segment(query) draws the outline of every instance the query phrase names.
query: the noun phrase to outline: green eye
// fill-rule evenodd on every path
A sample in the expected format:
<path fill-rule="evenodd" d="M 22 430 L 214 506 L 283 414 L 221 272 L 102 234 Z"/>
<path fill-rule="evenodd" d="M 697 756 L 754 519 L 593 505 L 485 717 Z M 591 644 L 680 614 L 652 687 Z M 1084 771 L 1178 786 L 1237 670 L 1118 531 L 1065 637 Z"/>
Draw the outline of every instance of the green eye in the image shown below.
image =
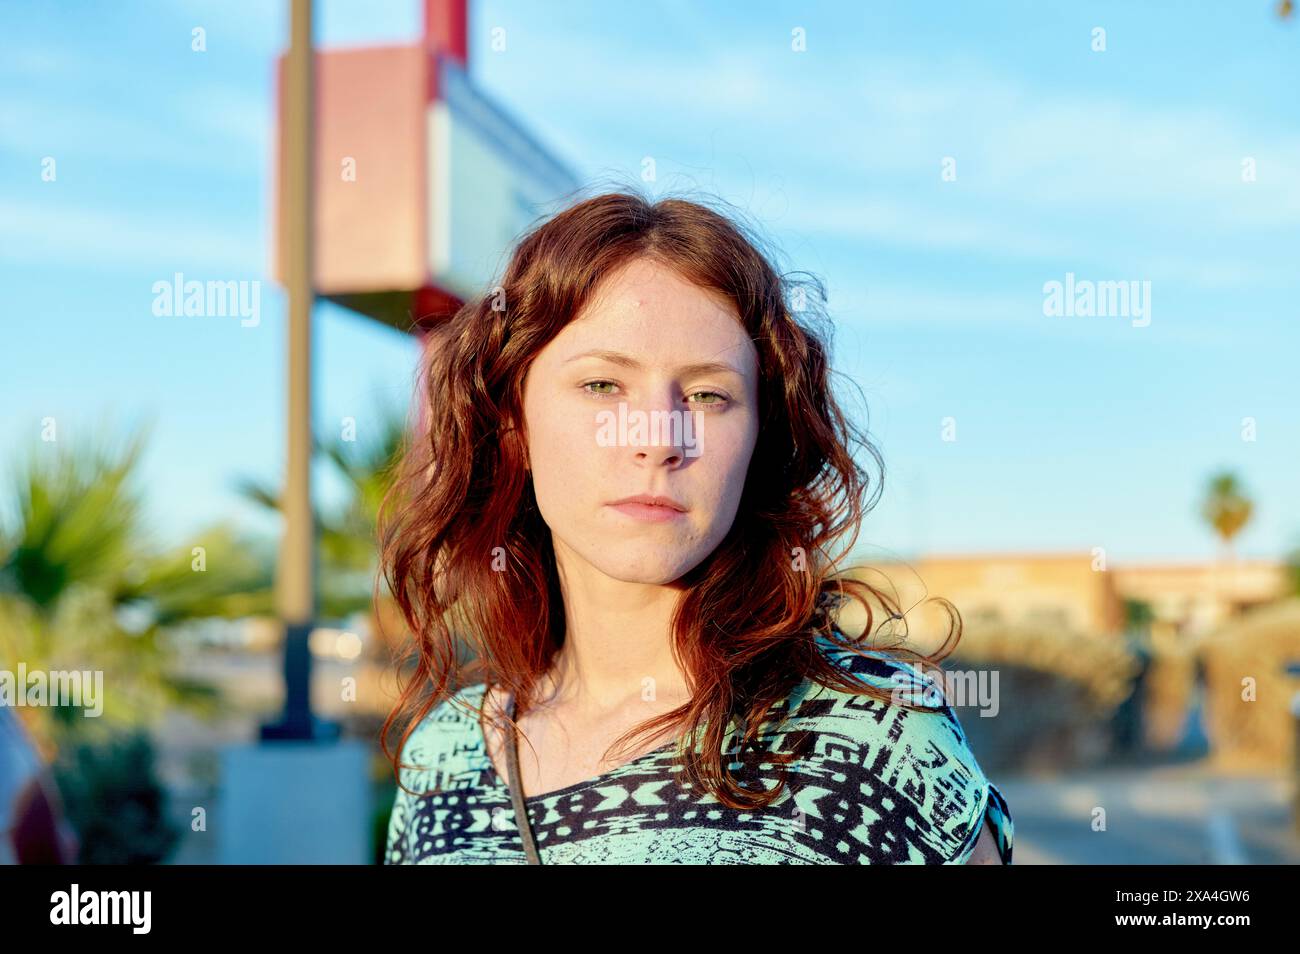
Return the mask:
<path fill-rule="evenodd" d="M 697 397 L 702 395 L 706 396 L 710 395 L 720 400 L 716 401 L 702 402 L 694 402 L 697 403 L 703 403 L 713 405 L 726 402 L 725 396 L 720 394 L 717 392 L 709 392 L 698 392 L 693 396 Z"/>
<path fill-rule="evenodd" d="M 688 402 L 710 407 L 718 407 L 730 401 L 726 396 L 718 392 L 702 391 L 688 396 Z M 581 385 L 585 392 L 594 396 L 612 396 L 619 386 L 614 382 L 606 380 L 595 380 Z M 712 398 L 715 400 L 697 400 L 700 398 Z M 596 390 L 596 389 L 608 388 L 610 390 Z"/>

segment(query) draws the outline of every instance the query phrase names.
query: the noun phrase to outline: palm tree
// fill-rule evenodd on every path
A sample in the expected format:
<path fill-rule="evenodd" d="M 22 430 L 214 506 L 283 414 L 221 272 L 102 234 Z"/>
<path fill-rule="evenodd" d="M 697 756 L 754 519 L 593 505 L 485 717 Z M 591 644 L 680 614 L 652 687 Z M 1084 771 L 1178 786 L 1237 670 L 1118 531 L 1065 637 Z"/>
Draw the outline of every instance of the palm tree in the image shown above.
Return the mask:
<path fill-rule="evenodd" d="M 1213 476 L 1209 481 L 1201 509 L 1202 515 L 1219 537 L 1225 555 L 1232 560 L 1232 540 L 1250 520 L 1253 512 L 1253 502 L 1246 496 L 1236 475 L 1227 470 Z"/>
<path fill-rule="evenodd" d="M 1220 560 L 1215 575 L 1220 605 L 1231 605 L 1232 593 L 1226 590 L 1228 585 L 1224 579 L 1225 565 L 1229 573 L 1235 566 L 1235 555 L 1232 544 L 1234 538 L 1250 520 L 1253 513 L 1253 503 L 1246 495 L 1236 475 L 1229 471 L 1221 471 L 1210 478 L 1201 507 L 1202 516 L 1220 538 Z"/>
<path fill-rule="evenodd" d="M 157 547 L 144 526 L 144 499 L 134 480 L 148 431 L 141 429 L 122 446 L 36 442 L 21 455 L 0 502 L 9 505 L 10 520 L 0 523 L 0 668 L 28 673 L 90 672 L 92 695 L 77 700 L 53 699 L 18 710 L 43 762 L 50 763 L 78 839 L 82 863 L 160 862 L 173 848 L 178 830 L 166 814 L 164 788 L 154 771 L 151 729 L 163 718 L 181 708 L 202 717 L 216 715 L 221 702 L 216 686 L 176 673 L 178 626 L 203 618 L 269 613 L 272 559 L 217 525 L 175 548 Z"/>
<path fill-rule="evenodd" d="M 28 671 L 103 671 L 103 714 L 87 719 L 79 708 L 60 705 L 26 709 L 32 734 L 47 757 L 77 738 L 104 738 L 109 730 L 145 726 L 176 705 L 204 715 L 215 713 L 219 701 L 214 686 L 170 672 L 175 651 L 170 638 L 178 624 L 213 616 L 233 617 L 270 610 L 271 563 L 221 525 L 194 536 L 193 543 L 170 549 L 156 546 L 145 530 L 143 498 L 134 478 L 147 438 L 147 426 L 116 448 L 107 442 L 68 446 L 56 441 L 32 443 L 9 475 L 12 519 L 0 525 L 0 664 L 12 670 L 21 662 Z M 202 573 L 194 562 L 196 546 L 204 547 Z"/>
<path fill-rule="evenodd" d="M 325 618 L 342 619 L 355 613 L 384 614 L 386 621 L 391 617 L 384 606 L 375 606 L 373 596 L 378 563 L 376 545 L 376 524 L 380 502 L 391 484 L 394 467 L 402 451 L 407 429 L 402 412 L 381 406 L 362 422 L 369 422 L 366 440 L 351 440 L 352 433 L 314 438 L 314 451 L 331 462 L 348 487 L 347 499 L 337 511 L 325 513 L 313 507 L 320 548 L 320 613 Z M 237 489 L 250 500 L 278 513 L 281 508 L 280 491 L 252 478 L 238 480 Z M 381 603 L 386 599 L 381 586 Z"/>
<path fill-rule="evenodd" d="M 1293 596 L 1300 596 L 1300 543 L 1296 543 L 1286 555 L 1285 562 L 1289 593 Z"/>

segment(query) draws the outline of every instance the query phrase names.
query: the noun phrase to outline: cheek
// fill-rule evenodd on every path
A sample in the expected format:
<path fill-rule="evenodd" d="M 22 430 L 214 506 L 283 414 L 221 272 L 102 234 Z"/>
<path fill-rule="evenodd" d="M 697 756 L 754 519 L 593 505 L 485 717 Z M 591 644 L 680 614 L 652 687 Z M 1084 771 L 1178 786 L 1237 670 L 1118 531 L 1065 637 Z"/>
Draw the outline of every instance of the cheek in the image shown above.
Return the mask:
<path fill-rule="evenodd" d="M 755 446 L 756 431 L 751 422 L 745 422 L 740 426 L 723 428 L 717 427 L 705 436 L 696 485 L 712 489 L 718 508 L 728 510 L 737 505 L 743 493 L 744 485 Z"/>
<path fill-rule="evenodd" d="M 573 496 L 573 491 L 590 482 L 601 471 L 595 464 L 599 448 L 595 439 L 596 428 L 594 418 L 577 410 L 564 411 L 556 408 L 534 407 L 529 422 L 529 453 L 535 487 L 539 497 L 549 494 L 562 494 L 567 490 L 567 496 Z"/>
<path fill-rule="evenodd" d="M 715 428 L 710 436 L 714 438 L 712 446 L 717 450 L 717 466 L 727 471 L 729 476 L 744 475 L 747 471 L 755 446 L 757 427 L 755 422 L 750 416 L 742 420 L 728 421 L 726 428 Z"/>

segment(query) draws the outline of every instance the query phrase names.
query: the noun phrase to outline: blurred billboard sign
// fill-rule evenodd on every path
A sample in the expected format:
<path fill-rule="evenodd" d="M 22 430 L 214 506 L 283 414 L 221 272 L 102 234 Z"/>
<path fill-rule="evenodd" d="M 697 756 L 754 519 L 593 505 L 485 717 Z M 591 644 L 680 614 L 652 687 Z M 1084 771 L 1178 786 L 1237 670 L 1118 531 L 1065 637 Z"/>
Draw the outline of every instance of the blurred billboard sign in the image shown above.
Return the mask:
<path fill-rule="evenodd" d="M 315 288 L 320 295 L 401 330 L 432 326 L 470 296 L 489 289 L 519 235 L 580 187 L 576 176 L 515 118 L 475 88 L 457 48 L 464 50 L 463 36 L 446 50 L 438 42 L 317 51 L 315 58 Z M 279 243 L 279 201 L 283 147 L 283 56 L 277 68 L 277 124 L 279 131 L 273 208 L 272 276 L 283 282 Z"/>
<path fill-rule="evenodd" d="M 428 138 L 431 149 L 428 165 L 429 196 L 429 266 L 434 282 L 462 298 L 478 289 L 504 266 L 504 252 L 550 203 L 577 188 L 577 180 L 516 122 L 475 90 L 463 69 L 449 57 L 438 58 L 438 98 L 430 104 Z"/>

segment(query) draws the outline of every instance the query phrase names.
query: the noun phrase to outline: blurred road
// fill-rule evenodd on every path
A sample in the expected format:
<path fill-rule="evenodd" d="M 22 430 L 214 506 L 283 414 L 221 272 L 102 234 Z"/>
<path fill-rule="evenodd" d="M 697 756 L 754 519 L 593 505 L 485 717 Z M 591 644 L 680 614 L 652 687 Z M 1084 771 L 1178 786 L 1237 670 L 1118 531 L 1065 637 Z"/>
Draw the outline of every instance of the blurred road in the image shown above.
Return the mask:
<path fill-rule="evenodd" d="M 1146 768 L 1130 767 L 1051 779 L 994 778 L 1010 806 L 1015 825 L 1015 864 L 1192 864 L 1300 864 L 1300 838 L 1293 826 L 1290 803 L 1294 784 L 1286 771 L 1266 776 L 1227 776 L 1211 772 L 1204 762 Z M 1097 807 L 1105 809 L 1105 830 L 1093 831 L 1092 818 Z"/>

